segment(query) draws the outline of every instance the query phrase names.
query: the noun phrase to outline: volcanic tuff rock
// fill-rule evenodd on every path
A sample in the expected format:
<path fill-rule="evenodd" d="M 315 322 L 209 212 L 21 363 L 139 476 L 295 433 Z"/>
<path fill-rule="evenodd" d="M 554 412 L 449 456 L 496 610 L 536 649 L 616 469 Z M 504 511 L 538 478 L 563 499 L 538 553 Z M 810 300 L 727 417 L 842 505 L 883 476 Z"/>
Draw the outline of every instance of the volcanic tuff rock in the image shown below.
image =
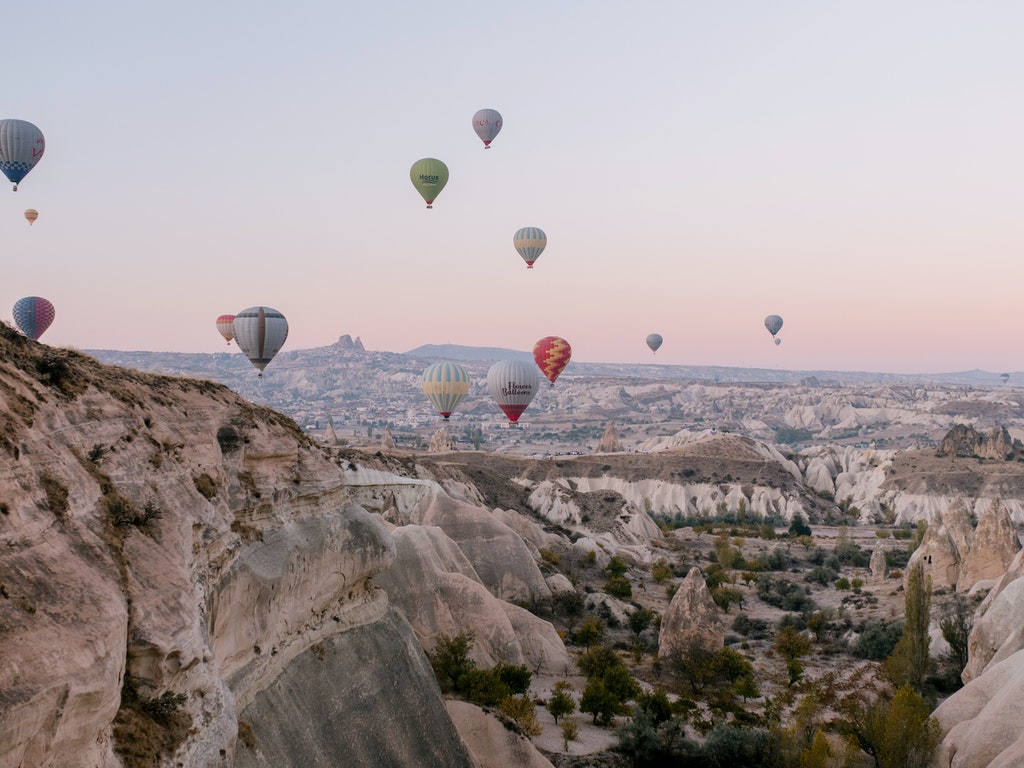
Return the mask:
<path fill-rule="evenodd" d="M 0 326 L 0 740 L 0 767 L 88 765 L 97 768 L 169 764 L 191 767 L 316 764 L 345 754 L 353 765 L 472 764 L 444 708 L 437 684 L 409 624 L 370 579 L 395 559 L 395 542 L 380 520 L 351 500 L 364 487 L 347 483 L 390 475 L 331 456 L 311 444 L 294 423 L 274 412 L 245 402 L 220 385 L 108 368 L 78 353 L 45 348 Z M 501 609 L 514 633 L 537 633 L 512 605 Z M 158 722 L 147 702 L 171 708 L 174 714 Z M 431 486 L 405 480 L 418 493 Z"/>
<path fill-rule="evenodd" d="M 448 431 L 445 427 L 441 427 L 432 435 L 429 444 L 429 452 L 434 453 L 449 452 L 454 449 L 452 438 Z"/>
<path fill-rule="evenodd" d="M 693 566 L 682 582 L 672 599 L 662 621 L 659 638 L 659 658 L 667 658 L 675 651 L 697 646 L 714 653 L 723 648 L 725 635 L 718 608 L 714 602 L 700 569 Z"/>
<path fill-rule="evenodd" d="M 597 452 L 602 453 L 619 452 L 623 450 L 622 446 L 618 438 L 613 422 L 608 422 L 601 440 L 597 448 Z"/>
<path fill-rule="evenodd" d="M 880 584 L 885 582 L 888 578 L 889 574 L 885 549 L 880 545 L 873 550 L 869 565 L 871 574 L 871 582 L 874 584 Z"/>
<path fill-rule="evenodd" d="M 1005 427 L 997 427 L 984 434 L 978 432 L 972 425 L 957 424 L 945 435 L 936 453 L 940 457 L 960 457 L 983 458 L 1004 461 L 1012 461 L 1018 456 L 1024 454 L 1024 444 L 1019 440 L 1014 440 Z"/>
<path fill-rule="evenodd" d="M 1024 736 L 1019 727 L 1024 718 L 1024 629 L 1019 618 L 1024 614 L 1024 551 L 1020 551 L 978 608 L 968 644 L 969 660 L 962 676 L 966 686 L 953 694 L 937 708 L 934 714 L 942 727 L 944 738 L 935 761 L 936 765 L 951 768 L 993 766 L 1007 768 L 1024 764 Z"/>
<path fill-rule="evenodd" d="M 915 564 L 921 564 L 926 574 L 931 576 L 933 587 L 950 587 L 966 593 L 979 582 L 997 578 L 1004 573 L 1021 546 L 1012 522 L 1004 506 L 997 498 L 980 515 L 977 529 L 972 528 L 970 513 L 962 500 L 950 507 L 942 516 L 941 522 L 928 527 L 920 544 L 911 557 L 908 564 L 907 573 Z"/>

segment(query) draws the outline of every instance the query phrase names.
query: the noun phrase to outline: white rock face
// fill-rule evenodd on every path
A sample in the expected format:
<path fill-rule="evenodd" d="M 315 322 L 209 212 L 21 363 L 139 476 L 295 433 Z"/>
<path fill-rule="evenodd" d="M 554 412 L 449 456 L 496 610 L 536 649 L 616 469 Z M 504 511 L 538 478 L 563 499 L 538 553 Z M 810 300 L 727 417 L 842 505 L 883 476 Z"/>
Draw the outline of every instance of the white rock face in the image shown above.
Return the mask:
<path fill-rule="evenodd" d="M 997 663 L 991 664 L 981 676 L 973 680 L 940 705 L 934 713 L 945 734 L 933 764 L 947 768 L 1016 768 L 1024 764 L 1024 731 L 1020 728 L 1024 719 L 1024 649 Z"/>
<path fill-rule="evenodd" d="M 482 582 L 475 568 L 457 544 L 440 527 L 409 525 L 393 530 L 397 553 L 395 564 L 375 579 L 407 617 L 423 648 L 432 651 L 440 634 L 454 636 L 469 628 L 475 633 L 471 656 L 480 667 L 490 667 L 499 662 L 527 665 L 530 669 L 562 674 L 569 664 L 568 653 L 553 626 L 522 609 L 496 598 Z"/>
<path fill-rule="evenodd" d="M 123 680 L 130 675 L 143 699 L 167 692 L 186 696 L 182 710 L 192 725 L 163 764 L 229 768 L 235 761 L 241 711 L 261 712 L 263 743 L 269 752 L 275 743 L 274 698 L 311 658 L 313 647 L 347 653 L 346 636 L 368 646 L 380 645 L 385 632 L 397 650 L 416 644 L 407 623 L 390 620 L 386 595 L 369 582 L 394 559 L 394 542 L 379 519 L 350 501 L 345 472 L 281 415 L 246 402 L 218 385 L 106 368 L 83 356 L 0 336 L 0 419 L 0 497 L 7 507 L 0 517 L 0 570 L 5 598 L 0 600 L 0 768 L 120 768 L 113 721 L 120 707 Z M 402 714 L 403 700 L 392 703 L 395 720 L 388 742 L 416 751 L 450 723 L 440 704 L 426 726 L 421 706 L 437 688 L 428 667 L 410 661 L 400 665 L 420 704 Z M 31 377 L 33 355 L 64 356 L 66 390 Z M 350 677 L 332 680 L 339 713 L 355 699 Z M 385 660 L 367 659 L 362 669 L 379 682 L 386 678 Z M 364 746 L 387 757 L 390 747 L 367 732 Z M 309 739 L 310 749 L 331 748 L 331 737 L 322 733 Z"/>
<path fill-rule="evenodd" d="M 702 574 L 698 568 L 692 567 L 674 595 L 662 621 L 659 639 L 659 658 L 669 657 L 677 649 L 684 649 L 694 644 L 712 652 L 720 650 L 724 644 L 725 633 L 718 608 L 715 604 Z"/>
<path fill-rule="evenodd" d="M 529 740 L 506 727 L 499 719 L 472 703 L 450 700 L 446 704 L 452 720 L 469 751 L 475 768 L 552 768 L 552 764 L 539 752 Z"/>

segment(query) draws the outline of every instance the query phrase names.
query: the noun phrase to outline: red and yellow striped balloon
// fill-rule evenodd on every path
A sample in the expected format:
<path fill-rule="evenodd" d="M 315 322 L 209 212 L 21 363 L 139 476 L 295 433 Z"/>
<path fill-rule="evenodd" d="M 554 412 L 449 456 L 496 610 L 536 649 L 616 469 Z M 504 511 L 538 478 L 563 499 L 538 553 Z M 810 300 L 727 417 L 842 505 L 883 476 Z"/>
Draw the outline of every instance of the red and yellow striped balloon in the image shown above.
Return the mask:
<path fill-rule="evenodd" d="M 533 356 L 539 368 L 552 385 L 568 364 L 571 357 L 571 346 L 565 339 L 555 336 L 547 336 L 536 342 L 533 348 Z"/>

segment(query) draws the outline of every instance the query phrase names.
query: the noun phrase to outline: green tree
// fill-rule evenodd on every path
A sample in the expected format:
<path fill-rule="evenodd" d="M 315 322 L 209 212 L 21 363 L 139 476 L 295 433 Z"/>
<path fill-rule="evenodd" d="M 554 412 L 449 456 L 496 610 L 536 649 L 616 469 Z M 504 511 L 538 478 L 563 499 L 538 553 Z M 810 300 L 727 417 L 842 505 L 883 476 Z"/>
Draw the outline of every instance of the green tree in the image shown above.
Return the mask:
<path fill-rule="evenodd" d="M 620 708 L 620 703 L 618 698 L 615 694 L 608 690 L 602 678 L 594 677 L 589 680 L 583 691 L 578 709 L 582 712 L 592 714 L 594 724 L 609 725 Z"/>
<path fill-rule="evenodd" d="M 621 557 L 617 556 L 612 556 L 605 568 L 607 575 L 611 577 L 619 577 L 624 576 L 628 569 Z"/>
<path fill-rule="evenodd" d="M 603 588 L 606 593 L 616 598 L 623 600 L 629 600 L 632 596 L 632 588 L 628 579 L 622 576 L 610 576 Z"/>
<path fill-rule="evenodd" d="M 830 759 L 832 755 L 828 740 L 824 733 L 819 728 L 815 733 L 810 745 L 801 753 L 799 760 L 799 768 L 828 768 L 830 764 Z"/>
<path fill-rule="evenodd" d="M 651 576 L 655 583 L 660 584 L 664 582 L 673 576 L 673 571 L 667 560 L 663 558 L 659 558 L 652 567 Z"/>
<path fill-rule="evenodd" d="M 434 650 L 428 653 L 428 658 L 442 691 L 451 692 L 455 690 L 460 678 L 464 675 L 475 670 L 476 665 L 469 657 L 469 652 L 473 645 L 474 637 L 473 632 L 465 632 L 453 637 L 443 634 L 438 636 Z"/>
<path fill-rule="evenodd" d="M 961 595 L 957 595 L 954 601 L 950 604 L 945 617 L 940 620 L 940 627 L 944 638 L 951 647 L 946 658 L 958 675 L 964 670 L 968 661 L 968 638 L 973 626 L 974 618 L 967 602 Z"/>
<path fill-rule="evenodd" d="M 548 701 L 546 707 L 548 711 L 552 716 L 557 725 L 559 718 L 573 713 L 576 709 L 576 703 L 571 693 L 572 688 L 571 684 L 565 681 L 556 682 L 554 691 Z"/>
<path fill-rule="evenodd" d="M 791 537 L 812 536 L 813 532 L 801 515 L 794 515 L 793 519 L 789 527 L 789 533 Z"/>
<path fill-rule="evenodd" d="M 636 637 L 639 638 L 640 634 L 652 624 L 655 618 L 656 614 L 652 609 L 646 608 L 640 608 L 633 611 L 628 618 L 629 627 Z"/>
<path fill-rule="evenodd" d="M 514 722 L 526 736 L 535 737 L 541 735 L 543 730 L 536 716 L 536 707 L 532 699 L 528 695 L 508 696 L 502 701 L 499 707 L 500 714 Z"/>
<path fill-rule="evenodd" d="M 883 662 L 883 671 L 890 681 L 898 687 L 909 683 L 917 692 L 922 692 L 930 664 L 929 650 L 931 641 L 928 632 L 930 620 L 931 590 L 931 578 L 924 575 L 922 567 L 919 563 L 909 571 L 905 596 L 905 621 L 902 635 L 891 656 Z"/>
<path fill-rule="evenodd" d="M 606 645 L 597 645 L 582 654 L 577 661 L 577 665 L 584 676 L 588 678 L 603 678 L 608 670 L 617 667 L 625 667 L 622 660 L 613 649 Z"/>
<path fill-rule="evenodd" d="M 589 648 L 601 642 L 604 635 L 604 625 L 601 619 L 595 616 L 587 616 L 573 634 L 576 644 L 585 646 Z"/>
<path fill-rule="evenodd" d="M 929 706 L 918 692 L 907 684 L 899 688 L 892 700 L 879 699 L 871 705 L 855 702 L 846 704 L 846 715 L 840 728 L 849 735 L 863 751 L 873 758 L 877 768 L 927 768 L 941 738 L 941 728 L 936 720 L 930 716 Z"/>
<path fill-rule="evenodd" d="M 485 706 L 496 706 L 512 694 L 510 687 L 502 681 L 493 667 L 492 669 L 474 669 L 460 676 L 456 685 L 456 691 L 464 696 L 469 700 Z"/>

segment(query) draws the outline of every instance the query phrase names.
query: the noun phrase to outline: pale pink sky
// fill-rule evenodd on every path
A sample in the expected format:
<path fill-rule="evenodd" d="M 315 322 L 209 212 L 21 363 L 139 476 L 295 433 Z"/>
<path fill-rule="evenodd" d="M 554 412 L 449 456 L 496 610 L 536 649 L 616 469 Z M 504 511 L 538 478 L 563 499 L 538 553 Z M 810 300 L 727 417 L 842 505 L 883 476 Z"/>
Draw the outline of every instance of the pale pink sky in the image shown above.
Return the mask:
<path fill-rule="evenodd" d="M 345 333 L 361 337 L 368 349 L 402 352 L 429 342 L 528 349 L 544 334 L 564 336 L 580 361 L 651 361 L 643 338 L 654 331 L 666 338 L 657 363 L 908 372 L 1024 369 L 1020 324 L 1024 201 L 1022 5 L 996 2 L 653 2 L 635 8 L 612 2 L 376 3 L 333 8 L 323 3 L 178 3 L 170 16 L 124 2 L 73 3 L 67 0 L 34 5 L 43 21 L 30 35 L 7 36 L 0 62 L 9 73 L 2 116 L 31 120 L 47 135 L 46 156 L 16 192 L 0 192 L 0 230 L 7 269 L 0 290 L 0 319 L 22 295 L 44 295 L 57 306 L 57 319 L 42 341 L 78 347 L 222 352 L 215 316 L 259 304 L 279 308 L 291 323 L 286 350 L 330 344 Z M 409 165 L 427 155 L 446 161 L 452 178 L 429 212 L 409 182 Z M 521 226 L 541 226 L 550 244 L 530 272 L 511 246 Z M 471 114 L 485 106 L 500 110 L 506 126 L 486 152 L 470 127 Z M 773 312 L 786 319 L 777 348 L 761 323 Z M 41 212 L 31 229 L 21 216 L 27 206 Z"/>

